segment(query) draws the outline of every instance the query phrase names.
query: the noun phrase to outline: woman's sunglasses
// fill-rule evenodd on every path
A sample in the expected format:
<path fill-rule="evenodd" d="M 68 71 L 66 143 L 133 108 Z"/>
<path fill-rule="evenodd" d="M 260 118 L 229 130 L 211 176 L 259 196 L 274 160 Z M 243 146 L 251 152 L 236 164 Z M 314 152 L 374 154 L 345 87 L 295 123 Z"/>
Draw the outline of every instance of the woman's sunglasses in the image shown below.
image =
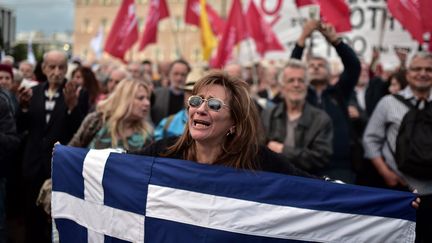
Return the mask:
<path fill-rule="evenodd" d="M 213 98 L 205 99 L 199 96 L 190 96 L 188 99 L 188 103 L 190 107 L 197 108 L 201 106 L 203 102 L 207 102 L 207 107 L 212 110 L 215 111 L 219 111 L 224 106 L 230 107 L 227 105 L 221 100 L 217 98 Z"/>

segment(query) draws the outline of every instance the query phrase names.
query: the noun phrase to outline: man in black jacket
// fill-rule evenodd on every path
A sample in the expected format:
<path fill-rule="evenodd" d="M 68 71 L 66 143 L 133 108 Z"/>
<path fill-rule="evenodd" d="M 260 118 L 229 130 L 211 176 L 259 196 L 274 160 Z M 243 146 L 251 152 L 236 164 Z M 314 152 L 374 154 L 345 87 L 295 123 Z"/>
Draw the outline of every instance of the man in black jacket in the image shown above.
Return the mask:
<path fill-rule="evenodd" d="M 265 129 L 268 140 L 267 147 L 273 151 L 284 155 L 289 158 L 291 163 L 308 172 L 315 175 L 322 176 L 322 171 L 328 166 L 332 152 L 332 142 L 333 132 L 331 120 L 325 112 L 312 106 L 306 102 L 307 87 L 306 72 L 307 66 L 300 61 L 292 58 L 287 64 L 283 70 L 279 82 L 281 86 L 281 92 L 284 97 L 284 102 L 279 103 L 274 107 L 263 111 L 262 116 Z"/>
<path fill-rule="evenodd" d="M 333 144 L 333 151 L 334 151 L 329 169 L 324 173 L 334 179 L 338 179 L 352 184 L 356 178 L 351 164 L 350 141 L 350 123 L 347 111 L 350 96 L 353 91 L 359 77 L 361 68 L 359 60 L 353 50 L 341 40 L 335 31 L 334 26 L 314 20 L 311 20 L 305 23 L 303 31 L 295 46 L 291 57 L 297 59 L 301 59 L 305 45 L 306 38 L 309 38 L 313 31 L 318 30 L 335 49 L 340 58 L 344 66 L 344 70 L 341 74 L 337 83 L 333 86 L 328 83 L 331 76 L 329 64 L 325 58 L 312 56 L 308 61 L 308 76 L 310 83 L 307 98 L 306 98 L 309 103 L 326 111 L 332 120 L 334 129 Z"/>
<path fill-rule="evenodd" d="M 88 109 L 88 97 L 84 97 L 83 92 L 77 93 L 77 86 L 71 82 L 65 82 L 65 77 L 67 70 L 67 57 L 65 53 L 60 51 L 50 51 L 44 55 L 42 69 L 48 80 L 30 89 L 21 89 L 19 95 L 21 110 L 18 119 L 18 125 L 21 131 L 27 131 L 28 135 L 24 150 L 23 159 L 23 173 L 25 192 L 26 218 L 26 242 L 50 242 L 50 229 L 49 222 L 46 218 L 42 209 L 36 207 L 35 204 L 39 191 L 44 181 L 51 177 L 51 159 L 53 146 L 56 141 L 66 145 L 80 125 L 82 120 L 86 114 Z"/>

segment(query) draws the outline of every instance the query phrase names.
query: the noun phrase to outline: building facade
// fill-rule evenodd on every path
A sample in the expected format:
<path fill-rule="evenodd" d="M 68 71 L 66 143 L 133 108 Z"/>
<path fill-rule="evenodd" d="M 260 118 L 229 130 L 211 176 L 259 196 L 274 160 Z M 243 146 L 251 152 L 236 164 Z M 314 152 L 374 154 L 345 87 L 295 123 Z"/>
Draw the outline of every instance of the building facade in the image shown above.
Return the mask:
<path fill-rule="evenodd" d="M 13 10 L 3 7 L 0 4 L 0 52 L 9 52 L 11 47 L 14 45 L 16 32 L 16 18 L 15 13 Z"/>
<path fill-rule="evenodd" d="M 126 55 L 126 60 L 140 61 L 145 59 L 149 59 L 153 61 L 169 61 L 181 57 L 192 63 L 202 62 L 202 50 L 200 38 L 200 30 L 195 26 L 185 24 L 184 19 L 186 0 L 166 0 L 169 7 L 170 17 L 164 19 L 159 23 L 158 30 L 157 43 L 149 45 L 142 51 L 138 51 L 138 41 L 134 46 Z M 73 55 L 89 61 L 95 60 L 96 55 L 90 46 L 91 39 L 96 36 L 101 27 L 104 33 L 104 42 L 108 35 L 122 0 L 75 0 L 75 14 L 73 40 Z M 149 10 L 150 0 L 135 0 L 137 18 L 138 18 L 140 38 L 143 32 L 147 14 Z M 209 0 L 206 2 L 210 5 L 223 16 L 225 16 L 231 0 Z M 104 53 L 102 58 L 110 58 L 109 54 Z"/>

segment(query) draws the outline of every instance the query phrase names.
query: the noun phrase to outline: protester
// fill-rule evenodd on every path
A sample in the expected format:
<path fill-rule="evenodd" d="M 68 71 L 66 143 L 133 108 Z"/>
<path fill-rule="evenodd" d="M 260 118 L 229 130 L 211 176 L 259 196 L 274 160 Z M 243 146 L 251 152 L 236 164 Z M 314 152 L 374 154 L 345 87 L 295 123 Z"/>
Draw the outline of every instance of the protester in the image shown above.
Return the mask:
<path fill-rule="evenodd" d="M 371 78 L 369 65 L 363 60 L 361 60 L 361 72 L 358 81 L 350 98 L 348 109 L 348 113 L 351 124 L 351 143 L 350 150 L 353 168 L 356 173 L 356 184 L 381 187 L 382 183 L 376 171 L 369 160 L 364 158 L 364 152 L 362 144 L 362 139 L 363 133 L 370 116 L 378 102 L 383 96 L 387 94 L 387 84 L 379 76 Z"/>
<path fill-rule="evenodd" d="M 249 95 L 247 82 L 221 72 L 213 72 L 200 79 L 195 85 L 191 96 L 188 100 L 188 122 L 184 132 L 179 138 L 174 138 L 159 141 L 136 153 L 153 156 L 160 156 L 194 161 L 205 164 L 218 164 L 236 168 L 271 171 L 303 176 L 309 176 L 306 172 L 299 170 L 283 157 L 258 144 L 259 136 L 257 129 L 259 125 L 259 117 L 255 106 Z"/>
<path fill-rule="evenodd" d="M 152 81 L 154 87 L 156 85 L 153 82 L 153 65 L 151 61 L 147 59 L 141 62 L 141 64 L 143 68 L 144 77 L 149 80 Z"/>
<path fill-rule="evenodd" d="M 129 78 L 130 74 L 125 70 L 120 68 L 115 68 L 117 69 L 113 69 L 109 75 L 109 77 L 107 83 L 107 93 L 108 95 L 113 92 L 115 88 L 120 82 L 121 81 L 126 78 Z"/>
<path fill-rule="evenodd" d="M 0 64 L 0 88 L 2 88 L 10 91 L 12 89 L 13 81 L 13 74 L 12 67 L 6 64 Z"/>
<path fill-rule="evenodd" d="M 20 140 L 17 134 L 15 122 L 14 115 L 7 96 L 2 95 L 3 90 L 0 86 L 0 242 L 7 242 L 6 225 L 6 187 L 8 172 L 12 166 L 12 162 L 14 158 L 14 154 L 18 149 Z"/>
<path fill-rule="evenodd" d="M 381 175 L 388 187 L 396 189 L 417 189 L 422 202 L 417 212 L 417 242 L 432 242 L 432 234 L 430 230 L 432 229 L 432 180 L 401 171 L 396 162 L 395 154 L 397 137 L 399 133 L 403 117 L 407 114 L 410 108 L 391 94 L 383 98 L 378 104 L 366 128 L 363 140 L 364 144 L 366 157 L 370 159 L 380 175 Z M 408 86 L 397 94 L 414 105 L 420 100 L 432 101 L 432 55 L 429 53 L 420 53 L 415 54 L 408 67 L 406 77 L 408 82 Z M 429 136 L 422 141 L 424 143 L 420 148 L 423 154 L 426 155 L 430 152 L 428 149 Z M 420 134 L 427 131 L 418 131 Z"/>
<path fill-rule="evenodd" d="M 267 99 L 269 101 L 275 104 L 277 104 L 285 101 L 281 94 L 281 88 L 278 79 L 280 72 L 279 68 L 276 67 L 272 65 L 271 66 L 263 67 L 262 74 L 260 80 L 262 86 L 263 84 L 263 89 L 257 92 L 258 97 Z"/>
<path fill-rule="evenodd" d="M 100 102 L 97 107 L 95 112 L 89 114 L 84 120 L 77 132 L 69 143 L 69 145 L 77 147 L 85 147 L 98 149 L 109 148 L 117 148 L 131 150 L 139 149 L 152 141 L 153 127 L 144 119 L 150 110 L 149 93 L 148 87 L 141 81 L 130 79 L 126 79 L 121 81 L 112 94 L 105 100 Z"/>
<path fill-rule="evenodd" d="M 351 162 L 350 143 L 351 139 L 350 132 L 350 123 L 347 111 L 350 95 L 352 93 L 360 75 L 360 63 L 354 51 L 346 44 L 342 40 L 335 31 L 334 26 L 314 20 L 308 20 L 304 26 L 303 31 L 298 40 L 292 53 L 292 58 L 301 59 L 305 45 L 306 39 L 310 37 L 315 30 L 318 30 L 335 49 L 343 64 L 344 68 L 336 85 L 330 85 L 329 82 L 331 77 L 329 64 L 327 60 L 321 57 L 311 56 L 308 61 L 308 70 L 307 74 L 310 84 L 306 100 L 311 104 L 326 111 L 332 120 L 334 129 L 333 144 L 333 155 L 330 160 L 331 164 L 325 173 L 332 178 L 339 179 L 348 183 L 353 183 L 355 179 L 355 174 L 352 168 Z"/>
<path fill-rule="evenodd" d="M 168 77 L 170 85 L 169 87 L 160 87 L 154 90 L 154 102 L 152 102 L 151 114 L 151 118 L 154 124 L 157 124 L 164 118 L 179 111 L 184 108 L 183 102 L 184 98 L 184 92 L 182 88 L 185 84 L 187 77 L 191 70 L 190 65 L 184 60 L 180 59 L 172 62 L 169 68 Z"/>
<path fill-rule="evenodd" d="M 35 80 L 35 76 L 34 71 L 35 68 L 33 64 L 26 60 L 19 62 L 19 70 L 22 74 L 24 79 L 31 81 Z"/>
<path fill-rule="evenodd" d="M 88 101 L 89 103 L 89 110 L 92 111 L 94 110 L 96 105 L 99 100 L 99 96 L 101 93 L 101 88 L 99 84 L 99 82 L 91 69 L 87 67 L 81 66 L 80 66 L 76 68 L 76 69 L 72 71 L 71 78 L 71 82 L 74 82 L 78 87 L 77 91 L 79 96 L 79 92 L 83 89 L 87 91 L 89 99 Z"/>
<path fill-rule="evenodd" d="M 194 85 L 197 82 L 194 80 L 188 80 L 183 88 L 184 92 L 184 104 L 185 108 L 174 114 L 162 119 L 155 129 L 154 136 L 155 141 L 156 141 L 170 137 L 177 137 L 182 135 L 188 120 L 187 116 L 188 98 L 191 96 Z"/>
<path fill-rule="evenodd" d="M 12 67 L 6 64 L 0 64 L 0 89 L 2 89 L 0 96 L 3 96 L 12 113 L 13 117 L 15 118 L 18 112 L 19 108 L 19 106 L 18 101 L 13 89 L 13 84 L 14 76 Z"/>
<path fill-rule="evenodd" d="M 312 106 L 306 102 L 307 86 L 306 74 L 307 66 L 300 61 L 292 58 L 287 64 L 283 70 L 280 82 L 285 100 L 272 109 L 264 110 L 262 114 L 263 124 L 265 128 L 268 140 L 267 147 L 276 153 L 280 153 L 289 158 L 290 162 L 294 164 L 298 167 L 312 174 L 323 176 L 322 170 L 330 163 L 330 157 L 332 153 L 332 142 L 333 130 L 331 120 L 325 112 Z"/>
<path fill-rule="evenodd" d="M 67 70 L 67 57 L 65 53 L 60 51 L 50 51 L 44 54 L 42 69 L 47 78 L 47 82 L 44 82 L 30 89 L 22 88 L 20 91 L 19 96 L 21 111 L 18 117 L 18 126 L 20 131 L 28 131 L 28 136 L 23 155 L 23 174 L 25 190 L 26 218 L 26 242 L 50 242 L 51 236 L 49 222 L 41 209 L 37 208 L 35 204 L 40 188 L 45 180 L 50 177 L 51 171 L 51 161 L 52 149 L 55 142 L 67 143 L 76 131 L 87 112 L 88 108 L 88 99 L 83 92 L 78 98 L 77 93 L 77 86 L 71 82 L 65 82 L 65 77 Z"/>
<path fill-rule="evenodd" d="M 391 94 L 395 94 L 404 89 L 407 85 L 406 74 L 406 70 L 400 70 L 390 75 L 389 79 L 388 80 L 388 92 Z"/>
<path fill-rule="evenodd" d="M 144 79 L 144 74 L 145 76 L 144 69 L 144 65 L 138 62 L 132 62 L 127 65 L 127 70 L 132 76 L 132 78 L 142 80 Z"/>

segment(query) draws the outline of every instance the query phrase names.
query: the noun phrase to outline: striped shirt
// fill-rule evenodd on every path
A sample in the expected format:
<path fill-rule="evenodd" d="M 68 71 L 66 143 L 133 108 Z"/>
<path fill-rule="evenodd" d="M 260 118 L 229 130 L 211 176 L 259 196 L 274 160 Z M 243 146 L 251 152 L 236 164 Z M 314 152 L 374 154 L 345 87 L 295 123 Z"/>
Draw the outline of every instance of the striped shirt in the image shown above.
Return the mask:
<path fill-rule="evenodd" d="M 365 152 L 365 157 L 370 159 L 379 157 L 383 157 L 384 160 L 390 168 L 406 180 L 411 187 L 417 189 L 420 194 L 432 194 L 432 180 L 421 180 L 414 178 L 399 171 L 398 169 L 391 151 L 395 151 L 396 144 L 396 140 L 401 123 L 404 116 L 410 109 L 404 104 L 391 95 L 387 95 L 380 100 L 371 117 L 364 133 L 363 141 Z M 410 87 L 408 86 L 398 94 L 411 101 L 415 106 L 416 100 Z M 429 96 L 428 101 L 432 101 L 432 92 Z"/>

